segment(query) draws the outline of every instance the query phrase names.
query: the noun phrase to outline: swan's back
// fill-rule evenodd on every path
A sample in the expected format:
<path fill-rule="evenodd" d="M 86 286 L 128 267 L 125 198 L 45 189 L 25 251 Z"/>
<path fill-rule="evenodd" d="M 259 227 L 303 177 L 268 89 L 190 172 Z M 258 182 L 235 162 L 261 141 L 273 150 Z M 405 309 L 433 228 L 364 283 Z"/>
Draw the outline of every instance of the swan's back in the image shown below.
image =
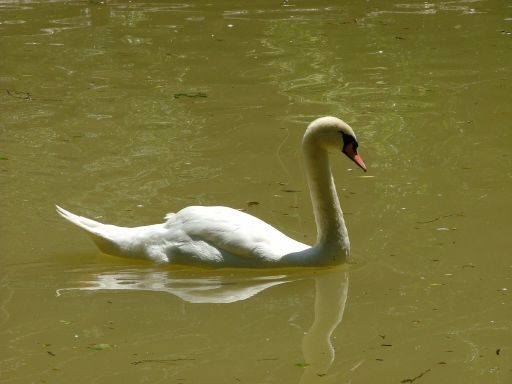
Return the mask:
<path fill-rule="evenodd" d="M 265 222 L 251 215 L 231 208 L 218 206 L 190 206 L 176 213 L 168 214 L 164 225 L 167 233 L 174 234 L 170 240 L 174 247 L 166 252 L 172 257 L 193 257 L 198 258 L 197 252 L 202 249 L 203 255 L 198 257 L 205 262 L 210 261 L 231 264 L 263 264 L 276 262 L 289 253 L 298 252 L 310 248 L 308 245 L 295 241 Z M 194 256 L 185 251 L 190 248 L 194 251 Z M 183 251 L 187 255 L 181 255 Z M 213 247 L 216 251 L 208 247 Z"/>

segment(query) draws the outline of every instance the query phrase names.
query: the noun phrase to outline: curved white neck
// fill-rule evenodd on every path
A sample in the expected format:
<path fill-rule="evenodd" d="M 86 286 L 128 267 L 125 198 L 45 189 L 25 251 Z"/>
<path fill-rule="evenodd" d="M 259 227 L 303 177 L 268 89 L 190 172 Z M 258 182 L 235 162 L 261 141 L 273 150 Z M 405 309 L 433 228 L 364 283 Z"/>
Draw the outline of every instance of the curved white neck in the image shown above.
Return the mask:
<path fill-rule="evenodd" d="M 319 257 L 324 257 L 329 260 L 336 263 L 343 261 L 349 256 L 350 245 L 348 235 L 330 167 L 328 155 L 327 151 L 323 148 L 310 136 L 306 135 L 303 141 L 303 150 L 306 174 L 309 187 L 317 229 L 317 241 L 313 248 L 317 250 Z"/>

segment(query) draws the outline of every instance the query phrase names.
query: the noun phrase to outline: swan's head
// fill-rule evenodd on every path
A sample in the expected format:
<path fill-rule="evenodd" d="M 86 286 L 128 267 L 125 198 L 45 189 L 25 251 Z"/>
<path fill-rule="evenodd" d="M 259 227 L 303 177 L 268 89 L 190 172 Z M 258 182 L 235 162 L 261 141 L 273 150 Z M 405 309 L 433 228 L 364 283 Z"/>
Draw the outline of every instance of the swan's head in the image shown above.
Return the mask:
<path fill-rule="evenodd" d="M 341 148 L 342 153 L 343 153 L 353 161 L 362 169 L 366 171 L 367 167 L 357 151 L 358 143 L 356 136 L 352 128 L 345 122 L 335 117 L 328 116 L 315 119 L 308 127 L 304 137 L 304 141 L 313 142 L 317 145 L 327 150 L 338 150 Z"/>

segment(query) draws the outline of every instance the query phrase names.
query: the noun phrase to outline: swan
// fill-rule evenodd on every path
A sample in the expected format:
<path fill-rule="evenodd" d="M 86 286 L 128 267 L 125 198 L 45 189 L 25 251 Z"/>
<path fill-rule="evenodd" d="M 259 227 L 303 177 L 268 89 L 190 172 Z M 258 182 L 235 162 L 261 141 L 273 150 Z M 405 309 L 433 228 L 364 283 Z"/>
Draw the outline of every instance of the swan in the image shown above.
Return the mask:
<path fill-rule="evenodd" d="M 122 257 L 147 259 L 153 262 L 208 267 L 262 267 L 327 266 L 343 263 L 349 256 L 350 246 L 348 234 L 331 172 L 328 153 L 332 150 L 339 150 L 364 170 L 368 169 L 357 151 L 358 143 L 355 133 L 347 123 L 335 117 L 327 116 L 316 119 L 308 125 L 301 143 L 307 179 L 317 228 L 317 242 L 312 246 L 294 240 L 258 218 L 235 209 L 219 206 L 189 206 L 175 213 L 166 214 L 164 223 L 130 228 L 105 224 L 73 214 L 57 205 L 56 209 L 61 216 L 86 232 L 103 253 Z"/>

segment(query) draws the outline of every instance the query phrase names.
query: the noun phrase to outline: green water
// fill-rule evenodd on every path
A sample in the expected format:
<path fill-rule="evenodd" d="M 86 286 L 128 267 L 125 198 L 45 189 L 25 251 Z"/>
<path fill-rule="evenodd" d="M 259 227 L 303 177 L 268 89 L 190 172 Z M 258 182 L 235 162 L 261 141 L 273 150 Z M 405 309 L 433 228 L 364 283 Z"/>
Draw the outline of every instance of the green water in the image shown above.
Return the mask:
<path fill-rule="evenodd" d="M 0 382 L 6 383 L 374 383 L 509 383 L 512 379 L 512 263 L 511 258 L 512 122 L 512 8 L 508 1 L 392 2 L 282 1 L 194 3 L 101 1 L 45 2 L 0 1 Z M 99 254 L 88 238 L 54 214 L 55 202 L 79 214 L 115 224 L 131 226 L 161 222 L 165 213 L 193 204 L 225 205 L 249 211 L 302 242 L 313 243 L 316 233 L 298 145 L 307 123 L 321 115 L 337 115 L 355 128 L 369 173 L 357 172 L 345 158 L 332 158 L 333 171 L 353 246 L 351 262 L 341 268 L 273 271 L 210 271 L 136 263 Z"/>

